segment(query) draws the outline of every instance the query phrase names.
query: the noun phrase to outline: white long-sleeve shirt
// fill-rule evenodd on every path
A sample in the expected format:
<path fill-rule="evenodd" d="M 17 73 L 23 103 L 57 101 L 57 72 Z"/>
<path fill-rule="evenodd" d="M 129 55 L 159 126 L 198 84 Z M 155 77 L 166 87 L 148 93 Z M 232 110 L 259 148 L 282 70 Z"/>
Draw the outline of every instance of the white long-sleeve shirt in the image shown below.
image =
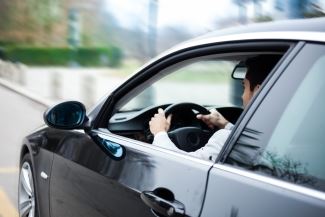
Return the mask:
<path fill-rule="evenodd" d="M 205 146 L 193 152 L 186 152 L 181 150 L 177 148 L 173 142 L 171 141 L 166 132 L 160 132 L 156 134 L 154 138 L 153 145 L 155 145 L 161 147 L 178 152 L 179 152 L 193 156 L 201 159 L 215 161 L 222 148 L 230 134 L 234 124 L 228 123 L 224 129 L 221 129 L 215 132 L 210 138 Z"/>

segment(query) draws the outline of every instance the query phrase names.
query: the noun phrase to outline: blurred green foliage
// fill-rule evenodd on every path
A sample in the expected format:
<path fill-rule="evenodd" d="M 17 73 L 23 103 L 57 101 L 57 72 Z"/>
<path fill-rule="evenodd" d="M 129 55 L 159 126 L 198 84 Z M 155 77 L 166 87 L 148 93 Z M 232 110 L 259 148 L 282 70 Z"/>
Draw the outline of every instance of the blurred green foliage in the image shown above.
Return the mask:
<path fill-rule="evenodd" d="M 123 57 L 121 49 L 117 47 L 111 46 L 113 47 L 82 47 L 77 49 L 65 48 L 58 48 L 36 47 L 6 47 L 3 51 L 4 58 L 11 61 L 15 62 L 19 62 L 23 63 L 27 65 L 42 66 L 67 66 L 73 64 L 77 64 L 81 66 L 92 67 L 99 67 L 103 66 L 118 67 L 121 63 L 122 57 Z"/>
<path fill-rule="evenodd" d="M 204 61 L 193 63 L 179 69 L 168 76 L 165 79 L 166 82 L 178 81 L 179 82 L 211 83 L 215 84 L 228 82 L 232 80 L 231 74 L 237 62 L 227 61 L 217 61 Z"/>
<path fill-rule="evenodd" d="M 273 21 L 273 18 L 270 16 L 265 15 L 263 16 L 259 16 L 255 18 L 254 17 L 254 22 L 269 22 Z"/>

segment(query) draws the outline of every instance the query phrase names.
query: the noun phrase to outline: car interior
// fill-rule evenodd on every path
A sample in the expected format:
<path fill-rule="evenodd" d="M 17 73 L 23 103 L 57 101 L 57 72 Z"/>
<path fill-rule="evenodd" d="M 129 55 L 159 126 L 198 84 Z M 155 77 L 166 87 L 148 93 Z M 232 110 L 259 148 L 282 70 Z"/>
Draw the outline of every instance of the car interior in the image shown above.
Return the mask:
<path fill-rule="evenodd" d="M 168 135 L 178 148 L 187 152 L 194 151 L 204 146 L 213 133 L 219 129 L 209 129 L 204 123 L 196 118 L 197 113 L 208 114 L 210 109 L 216 109 L 231 123 L 235 124 L 243 111 L 241 97 L 243 90 L 242 81 L 245 76 L 246 69 L 245 62 L 251 58 L 261 55 L 279 59 L 284 55 L 285 51 L 271 51 L 267 52 L 259 52 L 229 53 L 221 55 L 210 55 L 183 61 L 179 63 L 166 68 L 157 73 L 137 88 L 131 92 L 131 94 L 108 121 L 108 130 L 115 134 L 147 143 L 152 143 L 153 137 L 149 129 L 149 122 L 159 108 L 164 108 L 166 115 L 172 114 L 171 126 Z"/>

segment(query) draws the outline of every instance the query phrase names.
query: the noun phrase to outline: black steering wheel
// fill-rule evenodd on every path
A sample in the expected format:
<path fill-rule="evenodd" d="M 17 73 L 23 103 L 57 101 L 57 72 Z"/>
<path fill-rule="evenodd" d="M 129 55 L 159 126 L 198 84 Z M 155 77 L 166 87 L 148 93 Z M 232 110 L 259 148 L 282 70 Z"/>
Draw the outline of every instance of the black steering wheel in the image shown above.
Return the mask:
<path fill-rule="evenodd" d="M 204 146 L 207 142 L 210 137 L 213 133 L 213 131 L 207 127 L 203 127 L 202 121 L 198 120 L 192 110 L 194 110 L 201 114 L 208 114 L 210 113 L 207 109 L 200 105 L 193 103 L 176 103 L 178 104 L 173 104 L 169 106 L 165 109 L 165 114 L 167 118 L 171 114 L 181 114 L 185 111 L 189 111 L 192 113 L 191 117 L 187 117 L 194 119 L 191 121 L 196 122 L 195 126 L 191 126 L 181 127 L 177 128 L 173 127 L 173 118 L 171 124 L 171 130 L 167 132 L 170 138 L 179 149 L 189 152 L 194 151 Z"/>

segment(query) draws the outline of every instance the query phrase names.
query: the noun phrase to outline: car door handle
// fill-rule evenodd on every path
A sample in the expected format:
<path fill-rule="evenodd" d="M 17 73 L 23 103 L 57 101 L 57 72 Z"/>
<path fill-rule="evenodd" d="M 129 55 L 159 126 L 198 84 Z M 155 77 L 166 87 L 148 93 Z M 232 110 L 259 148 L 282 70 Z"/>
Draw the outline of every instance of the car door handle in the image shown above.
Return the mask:
<path fill-rule="evenodd" d="M 151 208 L 151 211 L 157 216 L 163 216 L 174 217 L 185 216 L 185 206 L 181 203 L 179 201 L 175 200 L 173 193 L 169 190 L 164 188 L 158 188 L 153 191 L 143 191 L 141 194 L 141 198 L 144 203 Z"/>

